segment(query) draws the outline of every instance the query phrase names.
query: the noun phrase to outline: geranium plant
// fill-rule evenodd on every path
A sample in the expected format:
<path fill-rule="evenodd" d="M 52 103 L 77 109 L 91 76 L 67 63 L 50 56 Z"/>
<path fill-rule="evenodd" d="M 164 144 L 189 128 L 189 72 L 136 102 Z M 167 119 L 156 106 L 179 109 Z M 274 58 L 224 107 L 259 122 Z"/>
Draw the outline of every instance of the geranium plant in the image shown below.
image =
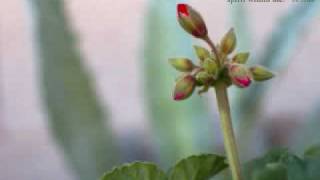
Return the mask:
<path fill-rule="evenodd" d="M 246 88 L 250 86 L 253 81 L 260 82 L 268 80 L 274 77 L 274 73 L 264 67 L 258 65 L 249 67 L 246 64 L 249 58 L 249 52 L 235 52 L 237 40 L 236 35 L 232 27 L 223 37 L 219 43 L 215 43 L 210 39 L 205 22 L 200 13 L 187 4 L 177 4 L 177 14 L 178 22 L 185 31 L 194 37 L 207 42 L 209 49 L 199 46 L 194 46 L 195 52 L 198 58 L 198 64 L 194 64 L 193 61 L 186 57 L 170 58 L 169 62 L 174 68 L 183 74 L 177 78 L 173 94 L 173 100 L 178 101 L 184 100 L 189 97 L 198 89 L 198 95 L 207 92 L 211 89 L 215 90 L 220 117 L 221 128 L 223 133 L 226 157 L 214 154 L 209 154 L 195 155 L 182 160 L 172 167 L 168 172 L 164 172 L 155 165 L 150 163 L 137 162 L 117 167 L 103 176 L 102 180 L 206 180 L 212 178 L 220 172 L 229 167 L 226 172 L 226 178 L 236 180 L 269 180 L 273 179 L 282 180 L 286 179 L 299 180 L 315 180 L 320 178 L 320 174 L 315 170 L 320 167 L 319 148 L 314 147 L 305 152 L 303 159 L 290 153 L 285 149 L 281 149 L 273 150 L 265 156 L 251 161 L 247 163 L 240 163 L 236 142 L 233 130 L 227 88 L 233 85 L 242 88 Z"/>

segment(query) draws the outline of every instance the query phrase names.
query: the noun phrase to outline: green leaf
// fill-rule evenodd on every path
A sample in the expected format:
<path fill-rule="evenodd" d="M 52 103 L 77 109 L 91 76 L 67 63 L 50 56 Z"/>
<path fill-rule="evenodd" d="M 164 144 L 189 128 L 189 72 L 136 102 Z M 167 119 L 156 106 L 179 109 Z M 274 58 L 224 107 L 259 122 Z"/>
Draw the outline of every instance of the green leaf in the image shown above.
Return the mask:
<path fill-rule="evenodd" d="M 225 162 L 225 158 L 221 156 L 212 154 L 206 154 L 204 155 L 192 156 L 187 158 L 180 161 L 170 170 L 169 175 L 169 180 L 206 180 L 214 176 L 223 170 L 228 166 Z"/>
<path fill-rule="evenodd" d="M 304 152 L 304 156 L 307 157 L 320 157 L 320 144 L 316 144 L 318 145 L 314 145 L 310 147 Z"/>
<path fill-rule="evenodd" d="M 285 149 L 280 149 L 276 150 L 272 150 L 264 156 L 260 158 L 255 159 L 245 164 L 243 168 L 244 178 L 247 180 L 307 180 L 316 180 L 320 179 L 320 171 L 319 173 L 320 165 L 320 157 L 309 157 L 301 158 L 297 156 L 292 154 Z"/>
<path fill-rule="evenodd" d="M 167 179 L 165 173 L 161 170 L 155 165 L 150 163 L 136 162 L 135 163 L 129 164 L 116 168 L 102 177 L 101 180 L 165 180 Z"/>
<path fill-rule="evenodd" d="M 256 173 L 252 175 L 254 180 L 287 180 L 288 177 L 286 169 L 283 164 L 279 163 L 268 163 L 265 168 L 261 169 L 260 171 L 256 171 Z"/>
<path fill-rule="evenodd" d="M 114 147 L 114 142 L 111 135 L 111 129 L 107 127 L 105 123 L 106 119 L 105 115 L 99 102 L 90 76 L 82 62 L 82 58 L 77 47 L 73 33 L 65 15 L 64 8 L 64 4 L 62 0 L 30 0 L 33 10 L 33 16 L 35 34 L 34 35 L 37 41 L 37 48 L 39 55 L 39 76 L 41 79 L 41 90 L 48 113 L 49 125 L 54 136 L 65 154 L 66 158 L 78 175 L 78 179 L 86 180 L 91 179 L 97 179 L 107 169 L 112 167 L 117 160 L 117 152 Z"/>
<path fill-rule="evenodd" d="M 260 158 L 255 159 L 245 164 L 243 168 L 243 174 L 246 180 L 262 180 L 270 178 L 272 175 L 272 178 L 279 179 L 286 177 L 287 174 L 285 166 L 281 163 L 281 158 L 285 156 L 287 156 L 287 150 L 279 149 L 271 151 L 264 156 Z"/>
<path fill-rule="evenodd" d="M 320 156 L 305 156 L 305 158 L 304 158 L 307 165 L 305 166 L 307 166 L 306 170 L 309 178 L 311 178 L 308 180 L 319 180 L 320 178 L 320 170 L 319 172 L 320 166 Z"/>

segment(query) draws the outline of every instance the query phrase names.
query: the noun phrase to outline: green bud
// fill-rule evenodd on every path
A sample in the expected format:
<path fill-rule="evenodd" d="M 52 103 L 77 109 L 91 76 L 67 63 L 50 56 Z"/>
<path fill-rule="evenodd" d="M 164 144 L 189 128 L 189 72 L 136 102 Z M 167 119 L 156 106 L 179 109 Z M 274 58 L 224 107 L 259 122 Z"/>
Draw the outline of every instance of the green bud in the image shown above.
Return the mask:
<path fill-rule="evenodd" d="M 204 71 L 200 71 L 200 72 L 196 74 L 196 79 L 198 83 L 202 85 L 207 84 L 211 81 L 213 80 L 212 74 L 211 76 L 208 72 Z"/>
<path fill-rule="evenodd" d="M 178 20 L 183 29 L 197 38 L 205 38 L 207 35 L 207 28 L 201 15 L 195 10 L 190 6 L 186 4 L 178 4 L 177 7 L 177 12 Z"/>
<path fill-rule="evenodd" d="M 190 72 L 194 69 L 194 65 L 191 60 L 190 60 L 186 58 L 171 58 L 170 60 L 169 58 L 169 63 L 177 70 L 183 72 Z"/>
<path fill-rule="evenodd" d="M 274 74 L 272 72 L 265 68 L 261 66 L 253 66 L 255 67 L 251 67 L 250 70 L 252 74 L 254 80 L 257 81 L 263 81 L 268 80 L 274 77 Z"/>
<path fill-rule="evenodd" d="M 233 84 L 241 88 L 243 88 L 248 87 L 251 83 L 251 76 L 250 72 L 245 66 L 241 64 L 237 64 L 233 63 L 234 64 L 229 64 L 228 69 L 228 73 L 231 80 Z"/>
<path fill-rule="evenodd" d="M 218 67 L 217 62 L 209 58 L 206 58 L 203 64 L 203 67 L 207 72 L 215 77 L 216 77 L 216 76 L 218 72 Z"/>
<path fill-rule="evenodd" d="M 232 60 L 233 63 L 244 64 L 246 63 L 250 55 L 250 53 L 248 52 L 244 52 L 246 53 L 239 53 L 234 56 Z"/>
<path fill-rule="evenodd" d="M 197 57 L 201 60 L 199 61 L 203 61 L 207 58 L 210 57 L 210 53 L 207 49 L 200 46 L 195 45 L 192 47 L 194 47 Z"/>
<path fill-rule="evenodd" d="M 236 46 L 236 36 L 233 28 L 232 27 L 224 37 L 221 42 L 221 48 L 220 46 L 222 53 L 227 54 L 229 54 L 233 52 Z"/>
<path fill-rule="evenodd" d="M 196 81 L 194 77 L 190 75 L 186 75 L 185 77 L 181 79 L 177 82 L 174 90 L 173 99 L 177 101 L 183 100 L 191 96 L 194 91 L 196 85 Z"/>

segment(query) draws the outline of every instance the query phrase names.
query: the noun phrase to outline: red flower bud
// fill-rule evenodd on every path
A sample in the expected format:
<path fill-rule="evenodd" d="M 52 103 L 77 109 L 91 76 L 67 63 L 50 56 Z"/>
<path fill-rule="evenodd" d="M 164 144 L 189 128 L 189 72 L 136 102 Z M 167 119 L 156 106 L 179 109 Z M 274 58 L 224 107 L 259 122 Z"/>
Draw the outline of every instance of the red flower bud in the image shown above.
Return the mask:
<path fill-rule="evenodd" d="M 177 10 L 178 20 L 183 29 L 194 36 L 198 38 L 205 38 L 207 35 L 207 29 L 203 19 L 200 14 L 196 11 L 190 6 L 186 4 L 178 4 L 177 6 Z"/>
<path fill-rule="evenodd" d="M 251 75 L 249 71 L 244 65 L 238 64 L 230 64 L 228 67 L 229 75 L 232 81 L 232 83 L 241 88 L 245 88 L 249 86 L 250 85 L 252 81 L 251 80 Z"/>
<path fill-rule="evenodd" d="M 187 98 L 192 95 L 192 94 L 194 90 L 196 85 L 196 81 L 194 77 L 190 75 L 186 75 L 186 76 L 179 80 L 176 84 L 173 97 L 174 99 L 174 100 L 178 101 L 183 100 Z"/>

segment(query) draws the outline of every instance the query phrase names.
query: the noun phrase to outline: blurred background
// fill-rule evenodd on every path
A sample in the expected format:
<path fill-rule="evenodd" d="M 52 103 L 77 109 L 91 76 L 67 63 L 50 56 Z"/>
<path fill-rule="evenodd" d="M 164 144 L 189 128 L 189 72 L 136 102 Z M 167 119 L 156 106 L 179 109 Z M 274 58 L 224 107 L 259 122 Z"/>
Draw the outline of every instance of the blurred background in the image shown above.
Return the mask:
<path fill-rule="evenodd" d="M 258 83 L 245 90 L 230 88 L 233 118 L 239 145 L 241 159 L 245 161 L 262 154 L 273 147 L 289 147 L 291 151 L 301 153 L 308 146 L 319 143 L 320 135 L 320 81 L 317 77 L 320 65 L 319 57 L 320 35 L 320 2 L 308 3 L 293 3 L 288 0 L 282 3 L 239 3 L 231 5 L 224 0 L 215 1 L 133 0 L 112 1 L 108 0 L 85 1 L 75 0 L 8 0 L 1 3 L 0 11 L 0 179 L 47 180 L 61 179 L 66 180 L 85 180 L 96 179 L 115 165 L 136 160 L 145 160 L 155 162 L 165 169 L 178 160 L 191 154 L 216 152 L 223 153 L 223 145 L 214 95 L 212 91 L 200 97 L 196 95 L 183 102 L 174 102 L 171 98 L 177 72 L 166 62 L 168 58 L 185 56 L 196 60 L 191 44 L 199 44 L 205 46 L 202 41 L 194 40 L 181 29 L 176 20 L 176 2 L 187 2 L 200 11 L 206 21 L 212 39 L 217 42 L 230 27 L 234 27 L 238 36 L 238 51 L 251 51 L 250 64 L 263 64 L 277 73 L 276 78 L 263 85 Z"/>

